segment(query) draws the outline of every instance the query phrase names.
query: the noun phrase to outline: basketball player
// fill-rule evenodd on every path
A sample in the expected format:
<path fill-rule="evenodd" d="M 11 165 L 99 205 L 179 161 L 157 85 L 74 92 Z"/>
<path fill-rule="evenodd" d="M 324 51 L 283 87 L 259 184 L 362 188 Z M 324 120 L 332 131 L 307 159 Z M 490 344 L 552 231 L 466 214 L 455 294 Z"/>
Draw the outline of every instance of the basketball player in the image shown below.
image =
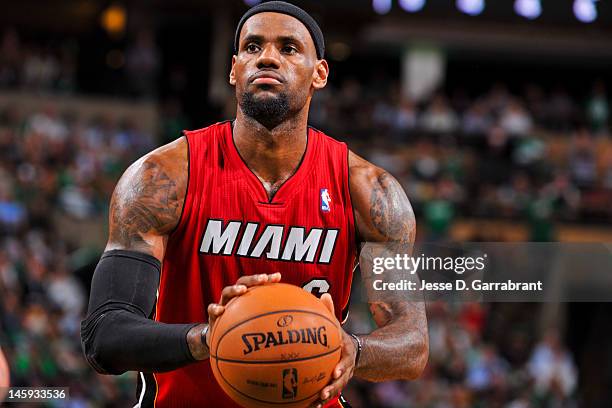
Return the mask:
<path fill-rule="evenodd" d="M 236 119 L 185 133 L 179 139 L 144 156 L 127 169 L 115 189 L 110 206 L 110 237 L 93 278 L 88 316 L 82 325 L 82 342 L 88 362 L 100 373 L 119 374 L 129 370 L 139 371 L 138 407 L 236 407 L 217 384 L 209 367 L 209 332 L 229 300 L 245 293 L 248 287 L 282 280 L 319 295 L 341 322 L 346 313 L 359 241 L 413 243 L 415 234 L 415 218 L 403 189 L 392 176 L 349 151 L 345 145 L 306 125 L 312 94 L 326 85 L 329 69 L 324 56 L 323 36 L 316 22 L 304 11 L 290 4 L 276 1 L 261 4 L 247 11 L 236 28 L 235 49 L 229 81 L 235 88 L 238 106 Z M 428 358 L 428 337 L 424 304 L 406 302 L 370 302 L 370 309 L 379 328 L 367 335 L 343 334 L 342 356 L 330 384 L 323 389 L 315 406 L 343 406 L 338 394 L 353 376 L 372 381 L 418 378 Z"/>

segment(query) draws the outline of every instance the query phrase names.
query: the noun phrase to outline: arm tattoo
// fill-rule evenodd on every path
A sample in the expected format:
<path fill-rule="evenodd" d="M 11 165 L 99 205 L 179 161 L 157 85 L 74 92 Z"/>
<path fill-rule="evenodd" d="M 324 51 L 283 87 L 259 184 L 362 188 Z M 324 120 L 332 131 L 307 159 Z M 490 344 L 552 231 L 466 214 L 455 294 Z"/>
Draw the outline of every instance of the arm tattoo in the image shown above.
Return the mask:
<path fill-rule="evenodd" d="M 363 344 L 362 354 L 354 375 L 370 381 L 384 381 L 398 379 L 413 379 L 419 376 L 425 366 L 428 356 L 428 333 L 424 302 L 408 300 L 402 297 L 392 296 L 382 299 L 379 293 L 376 298 L 370 297 L 372 291 L 366 289 L 369 299 L 370 312 L 378 328 L 371 333 L 361 337 Z M 416 234 L 416 224 L 412 207 L 400 184 L 388 173 L 376 168 L 358 157 L 355 162 L 360 165 L 353 179 L 354 202 L 359 233 L 367 242 L 361 253 L 361 272 L 366 288 L 372 283 L 373 275 L 367 261 L 377 256 L 393 256 L 398 253 L 410 253 Z"/>
<path fill-rule="evenodd" d="M 111 200 L 110 211 L 110 242 L 116 247 L 121 247 L 125 249 L 133 249 L 151 253 L 152 245 L 146 238 L 147 233 L 160 236 L 169 234 L 177 225 L 185 196 L 179 198 L 179 183 L 174 175 L 169 174 L 169 172 L 159 159 L 145 158 L 138 161 L 127 171 L 118 184 Z"/>
<path fill-rule="evenodd" d="M 370 197 L 370 216 L 372 224 L 378 233 L 382 236 L 384 241 L 398 241 L 404 243 L 410 243 L 414 242 L 415 234 L 415 222 L 413 210 L 400 184 L 391 176 L 388 173 L 384 172 L 379 175 L 374 183 Z"/>

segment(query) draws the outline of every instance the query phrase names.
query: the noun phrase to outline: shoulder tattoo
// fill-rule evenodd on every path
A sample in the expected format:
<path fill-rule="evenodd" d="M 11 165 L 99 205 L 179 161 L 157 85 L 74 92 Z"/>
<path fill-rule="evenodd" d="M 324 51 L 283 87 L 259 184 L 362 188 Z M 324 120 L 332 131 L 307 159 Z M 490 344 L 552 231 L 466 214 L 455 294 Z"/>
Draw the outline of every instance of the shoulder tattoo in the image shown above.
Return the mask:
<path fill-rule="evenodd" d="M 110 237 L 112 241 L 126 248 L 136 247 L 146 243 L 142 235 L 149 233 L 154 233 L 161 235 L 170 233 L 178 224 L 184 198 L 179 199 L 178 184 L 177 180 L 170 176 L 163 166 L 155 160 L 146 159 L 139 163 L 135 163 L 134 169 L 129 169 L 119 182 L 111 200 L 110 211 Z"/>
<path fill-rule="evenodd" d="M 388 241 L 413 242 L 415 234 L 415 219 L 413 211 L 407 197 L 398 181 L 386 172 L 382 172 L 374 182 L 372 188 L 370 196 L 370 216 L 373 227 Z"/>

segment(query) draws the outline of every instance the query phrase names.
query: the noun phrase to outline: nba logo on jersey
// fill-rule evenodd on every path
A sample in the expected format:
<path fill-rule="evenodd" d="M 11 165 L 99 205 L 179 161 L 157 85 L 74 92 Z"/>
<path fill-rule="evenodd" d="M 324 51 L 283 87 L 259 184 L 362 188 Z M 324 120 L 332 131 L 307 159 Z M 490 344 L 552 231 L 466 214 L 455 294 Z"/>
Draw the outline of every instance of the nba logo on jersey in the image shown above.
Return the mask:
<path fill-rule="evenodd" d="M 330 206 L 331 202 L 331 198 L 329 194 L 328 189 L 324 188 L 320 190 L 321 202 L 321 211 L 326 212 L 330 212 L 331 208 Z"/>

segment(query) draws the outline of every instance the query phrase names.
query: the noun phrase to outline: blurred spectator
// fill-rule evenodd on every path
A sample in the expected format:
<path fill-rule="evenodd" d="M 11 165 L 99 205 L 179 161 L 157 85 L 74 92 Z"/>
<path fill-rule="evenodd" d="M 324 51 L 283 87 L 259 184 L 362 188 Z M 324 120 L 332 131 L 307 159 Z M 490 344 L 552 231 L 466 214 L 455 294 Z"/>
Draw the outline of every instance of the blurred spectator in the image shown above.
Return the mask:
<path fill-rule="evenodd" d="M 436 179 L 439 174 L 441 165 L 436 154 L 435 145 L 428 140 L 421 140 L 414 148 L 417 153 L 416 157 L 412 164 L 412 171 L 420 179 L 431 181 Z"/>
<path fill-rule="evenodd" d="M 560 171 L 556 174 L 551 182 L 542 187 L 542 195 L 551 201 L 555 211 L 562 213 L 568 220 L 575 217 L 579 209 L 581 197 L 580 191 L 570 181 L 566 173 Z"/>
<path fill-rule="evenodd" d="M 25 223 L 27 214 L 25 209 L 22 204 L 15 200 L 8 186 L 0 186 L 0 231 L 5 232 L 3 233 L 13 232 L 19 229 Z"/>
<path fill-rule="evenodd" d="M 530 113 L 533 115 L 534 121 L 538 126 L 542 126 L 546 123 L 547 107 L 548 102 L 545 95 L 543 89 L 539 85 L 533 84 L 528 84 L 525 88 L 524 97 L 526 106 Z"/>
<path fill-rule="evenodd" d="M 508 363 L 496 353 L 494 347 L 487 345 L 476 351 L 473 354 L 468 360 L 467 381 L 467 385 L 474 390 L 479 391 L 497 387 L 503 387 L 506 380 L 509 367 Z"/>
<path fill-rule="evenodd" d="M 434 133 L 449 133 L 457 130 L 459 123 L 457 116 L 448 104 L 446 100 L 443 96 L 435 96 L 433 99 L 429 107 L 424 112 L 421 120 L 423 129 L 426 131 Z"/>
<path fill-rule="evenodd" d="M 463 116 L 462 127 L 463 132 L 469 135 L 482 135 L 486 134 L 491 125 L 491 119 L 488 113 L 486 104 L 483 102 L 475 102 L 465 113 Z"/>
<path fill-rule="evenodd" d="M 487 149 L 479 159 L 479 174 L 483 181 L 498 185 L 507 181 L 511 170 L 511 164 L 509 160 L 509 148 L 508 135 L 500 126 L 496 126 L 489 129 L 486 140 L 487 144 Z"/>
<path fill-rule="evenodd" d="M 524 173 L 518 173 L 513 176 L 510 184 L 504 184 L 499 188 L 497 193 L 500 207 L 505 214 L 512 216 L 523 215 L 528 206 L 533 193 L 531 188 L 531 184 L 528 176 Z"/>
<path fill-rule="evenodd" d="M 155 43 L 153 31 L 148 30 L 142 30 L 137 33 L 135 41 L 126 51 L 126 66 L 128 77 L 128 83 L 135 95 L 141 97 L 153 97 L 156 92 L 156 82 L 160 61 L 159 52 Z"/>
<path fill-rule="evenodd" d="M 405 98 L 401 102 L 395 111 L 395 115 L 393 119 L 393 127 L 396 132 L 405 132 L 415 130 L 417 127 L 418 122 L 418 118 L 414 103 L 410 100 Z"/>
<path fill-rule="evenodd" d="M 586 129 L 580 129 L 573 135 L 569 161 L 569 168 L 572 179 L 578 187 L 585 188 L 594 187 L 597 177 L 597 171 L 595 149 L 593 138 Z"/>
<path fill-rule="evenodd" d="M 505 108 L 501 115 L 500 122 L 501 128 L 507 133 L 512 136 L 526 136 L 531 130 L 532 124 L 532 120 L 530 116 L 520 103 L 513 99 Z"/>
<path fill-rule="evenodd" d="M 453 202 L 457 197 L 457 192 L 453 182 L 447 179 L 442 179 L 437 183 L 434 198 L 426 202 L 423 209 L 423 213 L 427 230 L 429 234 L 428 239 L 432 241 L 440 240 L 446 238 L 455 215 L 455 207 Z"/>
<path fill-rule="evenodd" d="M 602 81 L 597 81 L 594 85 L 591 95 L 587 103 L 587 116 L 592 131 L 597 134 L 608 131 L 609 111 L 609 105 L 605 85 Z"/>
<path fill-rule="evenodd" d="M 564 88 L 558 86 L 553 92 L 548 102 L 548 127 L 558 131 L 566 131 L 570 129 L 573 122 L 575 122 L 576 116 L 576 106 Z"/>
<path fill-rule="evenodd" d="M 55 84 L 60 72 L 59 62 L 53 51 L 45 47 L 33 47 L 26 51 L 23 69 L 23 80 L 25 88 L 36 90 L 40 90 L 51 89 Z"/>
<path fill-rule="evenodd" d="M 515 145 L 512 158 L 518 167 L 524 167 L 532 166 L 542 159 L 545 155 L 546 147 L 544 142 L 537 138 L 531 137 L 525 137 L 513 144 Z"/>
<path fill-rule="evenodd" d="M 183 131 L 190 128 L 189 121 L 182 109 L 180 101 L 174 99 L 170 99 L 164 104 L 163 113 L 161 120 L 161 138 L 163 143 L 167 143 L 175 139 L 181 135 Z"/>
<path fill-rule="evenodd" d="M 551 242 L 555 240 L 554 215 L 554 208 L 552 200 L 541 192 L 540 192 L 536 198 L 530 202 L 527 212 L 530 230 L 530 241 L 535 242 Z"/>
<path fill-rule="evenodd" d="M 497 115 L 501 113 L 504 109 L 511 101 L 512 98 L 510 94 L 506 85 L 500 82 L 494 84 L 489 92 L 485 97 L 490 110 Z"/>
<path fill-rule="evenodd" d="M 50 104 L 44 112 L 34 113 L 26 123 L 26 131 L 39 135 L 44 135 L 49 138 L 53 142 L 63 142 L 68 135 L 68 130 L 63 120 L 59 118 L 56 108 Z"/>
<path fill-rule="evenodd" d="M 535 391 L 541 399 L 548 394 L 555 400 L 562 400 L 568 398 L 574 391 L 577 384 L 577 374 L 572 357 L 561 343 L 557 332 L 550 330 L 543 338 L 534 350 L 528 364 L 528 369 L 535 381 Z"/>
<path fill-rule="evenodd" d="M 608 150 L 604 155 L 603 160 L 603 166 L 602 174 L 603 172 L 602 183 L 602 187 L 612 191 L 612 150 Z"/>
<path fill-rule="evenodd" d="M 3 34 L 0 43 L 0 87 L 13 87 L 17 85 L 19 79 L 22 54 L 20 41 L 17 32 L 13 29 L 7 29 Z"/>

